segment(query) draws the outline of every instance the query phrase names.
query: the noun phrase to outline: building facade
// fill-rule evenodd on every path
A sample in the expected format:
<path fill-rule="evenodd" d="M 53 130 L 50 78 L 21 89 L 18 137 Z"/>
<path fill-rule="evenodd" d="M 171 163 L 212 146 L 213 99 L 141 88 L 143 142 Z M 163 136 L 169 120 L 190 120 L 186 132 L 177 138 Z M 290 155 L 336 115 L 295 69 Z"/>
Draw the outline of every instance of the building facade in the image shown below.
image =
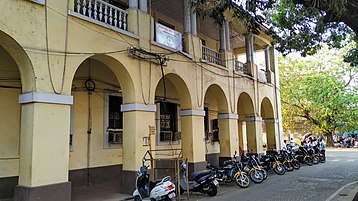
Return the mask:
<path fill-rule="evenodd" d="M 225 22 L 220 27 L 210 18 L 202 19 L 192 12 L 190 0 L 2 0 L 0 6 L 4 10 L 0 14 L 0 162 L 0 199 L 13 197 L 17 200 L 34 200 L 35 196 L 47 200 L 71 200 L 71 188 L 99 183 L 112 182 L 122 193 L 130 193 L 134 188 L 136 171 L 142 162 L 142 157 L 148 149 L 165 149 L 169 151 L 155 157 L 167 158 L 174 154 L 171 150 L 180 149 L 188 160 L 190 170 L 204 169 L 208 161 L 215 164 L 232 156 L 235 151 L 242 153 L 249 151 L 263 153 L 265 149 L 280 149 L 282 138 L 277 59 L 277 53 L 271 45 L 272 39 L 263 33 L 255 36 L 247 32 L 243 23 L 236 19 L 230 19 L 229 11 Z"/>

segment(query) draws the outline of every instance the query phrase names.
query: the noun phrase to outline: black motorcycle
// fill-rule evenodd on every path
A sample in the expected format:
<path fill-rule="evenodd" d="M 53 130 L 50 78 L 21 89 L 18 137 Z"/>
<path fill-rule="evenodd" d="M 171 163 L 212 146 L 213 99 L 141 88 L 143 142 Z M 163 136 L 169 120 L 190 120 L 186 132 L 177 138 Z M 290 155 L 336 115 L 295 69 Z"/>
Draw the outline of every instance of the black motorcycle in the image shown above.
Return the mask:
<path fill-rule="evenodd" d="M 215 177 L 215 174 L 208 170 L 194 172 L 190 174 L 188 178 L 188 182 L 187 184 L 186 173 L 186 163 L 182 161 L 180 169 L 180 192 L 182 193 L 185 191 L 199 192 L 208 194 L 210 196 L 214 196 L 217 194 L 217 190 L 219 186 L 219 183 Z"/>
<path fill-rule="evenodd" d="M 265 168 L 268 171 L 272 169 L 273 169 L 276 174 L 281 175 L 285 174 L 286 172 L 286 170 L 283 164 L 281 163 L 279 159 L 279 155 L 277 151 L 275 150 L 273 151 L 267 151 L 267 154 L 262 156 L 259 164 Z"/>
<path fill-rule="evenodd" d="M 257 163 L 259 163 L 255 155 L 253 154 L 247 154 L 246 156 L 242 156 L 241 161 L 243 168 L 242 168 L 245 173 L 246 171 L 246 173 L 254 183 L 262 183 L 267 177 L 267 172 Z"/>
<path fill-rule="evenodd" d="M 300 146 L 298 150 L 297 149 L 295 153 L 294 153 L 296 157 L 296 159 L 302 163 L 304 163 L 308 165 L 308 166 L 312 166 L 313 164 L 313 158 L 308 149 L 308 148 L 301 146 Z"/>
<path fill-rule="evenodd" d="M 213 172 L 219 182 L 229 183 L 230 182 L 235 181 L 237 185 L 243 188 L 247 188 L 250 184 L 250 180 L 246 172 L 243 171 L 243 167 L 242 163 L 238 160 L 236 158 L 236 150 L 234 155 L 233 160 L 229 160 L 224 162 L 224 166 L 222 167 L 217 167 L 210 164 L 207 165 L 207 168 Z"/>

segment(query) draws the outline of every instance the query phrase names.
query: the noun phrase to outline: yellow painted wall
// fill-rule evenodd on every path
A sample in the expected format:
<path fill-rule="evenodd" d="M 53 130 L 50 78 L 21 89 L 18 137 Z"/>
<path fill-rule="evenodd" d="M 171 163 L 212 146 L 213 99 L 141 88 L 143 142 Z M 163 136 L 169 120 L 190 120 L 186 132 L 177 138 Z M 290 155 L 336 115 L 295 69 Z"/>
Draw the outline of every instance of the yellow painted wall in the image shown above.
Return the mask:
<path fill-rule="evenodd" d="M 145 148 L 141 147 L 141 139 L 133 139 L 125 132 L 127 142 L 132 143 L 140 150 L 138 153 L 128 152 L 129 156 L 133 156 L 136 161 L 132 160 L 123 161 L 124 150 L 120 148 L 110 149 L 103 149 L 104 118 L 103 113 L 104 106 L 103 89 L 117 90 L 121 89 L 125 103 L 155 104 L 155 96 L 162 96 L 162 88 L 159 82 L 162 76 L 160 66 L 133 58 L 127 51 L 127 47 L 140 45 L 147 50 L 154 52 L 168 53 L 167 57 L 171 59 L 164 68 L 164 73 L 173 75 L 168 83 L 168 97 L 175 99 L 180 99 L 180 109 L 203 110 L 204 102 L 211 106 L 210 119 L 217 118 L 218 105 L 214 100 L 205 100 L 205 89 L 213 83 L 218 84 L 223 90 L 228 101 L 229 108 L 237 108 L 237 103 L 240 94 L 244 92 L 250 94 L 251 99 L 255 99 L 252 79 L 239 76 L 235 77 L 235 87 L 232 78 L 227 78 L 232 72 L 214 65 L 204 63 L 199 65 L 193 63 L 193 55 L 186 56 L 150 43 L 149 39 L 149 28 L 140 24 L 149 21 L 149 15 L 139 13 L 140 20 L 136 19 L 134 14 L 130 20 L 130 24 L 138 25 L 141 30 L 140 34 L 143 38 L 138 39 L 139 35 L 124 34 L 79 18 L 71 14 L 66 25 L 66 16 L 68 12 L 66 1 L 48 0 L 49 6 L 56 11 L 48 9 L 48 42 L 50 50 L 74 52 L 79 54 L 56 54 L 52 52 L 47 58 L 46 51 L 46 34 L 44 20 L 45 6 L 22 0 L 5 0 L 0 2 L 0 7 L 4 10 L 0 14 L 0 30 L 3 35 L 9 34 L 20 46 L 36 48 L 39 50 L 27 49 L 13 50 L 18 53 L 24 51 L 31 62 L 31 68 L 20 65 L 25 61 L 20 60 L 13 53 L 14 61 L 9 59 L 9 55 L 0 48 L 0 70 L 7 70 L 11 66 L 18 66 L 23 79 L 23 91 L 33 90 L 37 92 L 54 93 L 53 88 L 63 95 L 74 95 L 74 131 L 73 152 L 70 153 L 69 164 L 63 161 L 70 170 L 87 168 L 87 155 L 88 95 L 83 86 L 84 79 L 76 79 L 86 77 L 88 72 L 85 66 L 89 65 L 88 61 L 82 62 L 91 57 L 91 74 L 97 78 L 111 84 L 96 83 L 99 90 L 91 94 L 92 108 L 92 129 L 90 151 L 90 167 L 96 167 L 128 163 L 127 170 L 136 170 Z M 1 132 L 2 139 L 0 143 L 0 150 L 6 145 L 5 141 L 12 141 L 8 146 L 5 153 L 0 151 L 0 157 L 17 157 L 18 151 L 20 108 L 17 97 L 21 90 L 9 89 L 0 89 L 0 101 L 1 113 L 0 130 L 9 132 Z M 196 151 L 188 156 L 192 162 L 202 161 L 207 153 L 218 153 L 220 148 L 218 143 L 207 144 L 205 148 L 202 117 L 180 117 L 182 131 L 186 135 L 184 148 L 187 154 L 191 151 Z M 22 124 L 31 119 L 35 123 L 45 124 L 64 119 L 62 124 L 58 125 L 56 132 L 60 137 L 50 135 L 51 139 L 65 140 L 59 149 L 64 147 L 69 133 L 69 123 L 68 107 L 48 104 L 35 111 L 43 118 L 33 118 L 30 107 L 27 116 L 23 116 Z M 149 113 L 142 116 L 138 113 L 125 114 L 126 131 L 135 132 L 134 137 L 141 137 L 147 135 L 148 124 L 155 124 L 155 114 Z M 0 165 L 0 177 L 13 176 L 18 174 L 18 160 L 7 161 L 1 160 Z M 259 102 L 266 96 L 274 104 L 274 85 L 259 85 L 258 97 Z M 65 176 L 61 175 L 59 179 L 51 176 L 46 180 L 40 176 L 33 181 L 24 181 L 35 184 L 43 184 L 56 180 L 66 180 Z M 218 49 L 218 41 L 208 38 L 200 32 L 199 37 L 205 39 L 209 48 Z M 60 114 L 59 119 L 47 119 L 45 115 L 53 109 Z M 38 152 L 52 148 L 35 141 L 34 144 L 40 144 Z M 36 128 L 40 136 L 45 136 L 46 132 L 39 124 Z M 34 160 L 40 167 L 36 174 L 41 170 L 49 174 L 41 162 Z M 181 31 L 183 26 L 172 20 L 168 19 L 168 23 L 172 23 Z M 196 46 L 195 53 L 195 60 L 199 58 L 200 47 Z M 233 97 L 228 98 L 228 92 L 234 89 Z M 233 62 L 228 64 L 228 69 L 233 69 Z M 258 113 L 259 108 L 254 107 L 254 112 Z M 157 146 L 157 148 L 167 148 L 170 146 Z M 247 105 L 243 105 L 238 108 L 244 109 Z M 254 106 L 258 100 L 253 100 Z M 143 120 L 146 125 L 140 125 Z M 74 11 L 70 6 L 70 13 Z M 33 78 L 33 82 L 26 77 Z M 10 120 L 4 123 L 3 119 Z M 62 107 L 66 110 L 61 112 Z M 62 172 L 67 169 L 63 167 Z"/>

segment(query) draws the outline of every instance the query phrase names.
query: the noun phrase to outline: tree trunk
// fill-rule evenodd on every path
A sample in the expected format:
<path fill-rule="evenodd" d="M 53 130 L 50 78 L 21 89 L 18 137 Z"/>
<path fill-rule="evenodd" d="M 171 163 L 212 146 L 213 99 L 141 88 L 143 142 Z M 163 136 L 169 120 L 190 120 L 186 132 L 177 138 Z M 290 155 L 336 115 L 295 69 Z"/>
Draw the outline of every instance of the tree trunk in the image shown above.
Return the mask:
<path fill-rule="evenodd" d="M 325 134 L 326 138 L 326 146 L 329 147 L 333 147 L 334 146 L 333 141 L 333 134 L 329 133 L 327 133 Z"/>

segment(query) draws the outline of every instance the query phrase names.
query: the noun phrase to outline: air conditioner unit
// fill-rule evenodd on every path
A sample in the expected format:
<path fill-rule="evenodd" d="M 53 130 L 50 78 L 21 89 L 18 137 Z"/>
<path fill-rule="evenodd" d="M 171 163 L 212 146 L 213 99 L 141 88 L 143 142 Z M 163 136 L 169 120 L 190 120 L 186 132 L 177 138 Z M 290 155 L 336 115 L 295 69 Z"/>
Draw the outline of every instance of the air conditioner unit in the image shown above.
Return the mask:
<path fill-rule="evenodd" d="M 172 131 L 161 131 L 160 134 L 160 141 L 168 142 L 172 141 L 172 136 L 173 138 Z"/>
<path fill-rule="evenodd" d="M 109 130 L 108 133 L 108 143 L 111 144 L 123 144 L 123 131 L 117 131 Z"/>

